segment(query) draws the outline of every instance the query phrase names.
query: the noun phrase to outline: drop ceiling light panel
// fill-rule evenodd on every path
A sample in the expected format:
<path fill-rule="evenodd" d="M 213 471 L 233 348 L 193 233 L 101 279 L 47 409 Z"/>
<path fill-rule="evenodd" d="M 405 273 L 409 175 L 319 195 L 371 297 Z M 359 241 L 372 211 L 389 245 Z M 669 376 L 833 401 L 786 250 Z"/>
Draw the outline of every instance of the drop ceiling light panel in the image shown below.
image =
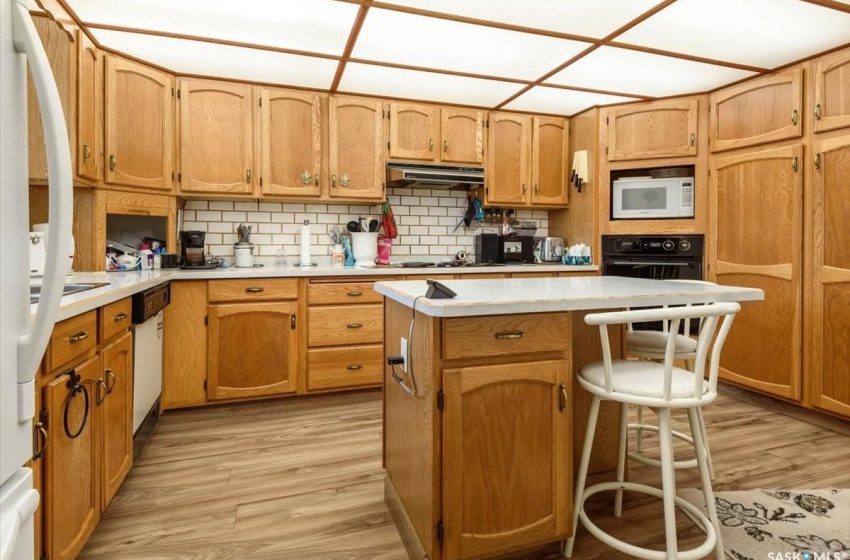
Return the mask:
<path fill-rule="evenodd" d="M 550 83 L 639 95 L 666 96 L 706 91 L 754 75 L 752 72 L 636 51 L 609 47 L 601 47 L 546 80 Z"/>
<path fill-rule="evenodd" d="M 93 30 L 96 39 L 105 46 L 149 62 L 162 66 L 179 74 L 196 74 L 247 81 L 254 81 L 321 89 L 329 88 L 338 65 L 338 61 L 311 57 L 299 56 L 259 50 L 186 40 L 103 30 Z"/>
<path fill-rule="evenodd" d="M 535 0 L 511 1 L 505 0 L 391 0 L 387 3 L 432 11 L 443 12 L 461 16 L 521 26 L 597 38 L 605 37 L 613 31 L 655 6 L 661 0 L 573 0 L 569 1 Z"/>
<path fill-rule="evenodd" d="M 523 84 L 456 76 L 452 75 L 392 68 L 356 63 L 347 63 L 339 88 L 340 91 L 390 97 L 416 99 L 439 102 L 492 107 L 519 91 Z"/>
<path fill-rule="evenodd" d="M 850 14 L 797 0 L 679 0 L 615 39 L 620 42 L 771 69 L 811 56 L 837 46 L 850 42 Z"/>
<path fill-rule="evenodd" d="M 561 115 L 573 115 L 595 105 L 604 105 L 634 101 L 638 100 L 630 97 L 616 96 L 541 86 L 536 86 L 509 103 L 503 108 L 511 110 L 547 113 Z"/>
<path fill-rule="evenodd" d="M 548 37 L 372 8 L 368 12 L 352 53 L 353 57 L 376 61 L 518 79 L 535 80 L 559 64 L 588 47 L 588 43 Z"/>
<path fill-rule="evenodd" d="M 341 55 L 358 10 L 356 5 L 328 0 L 69 0 L 70 5 L 84 22 L 97 23 L 207 37 L 328 54 Z"/>

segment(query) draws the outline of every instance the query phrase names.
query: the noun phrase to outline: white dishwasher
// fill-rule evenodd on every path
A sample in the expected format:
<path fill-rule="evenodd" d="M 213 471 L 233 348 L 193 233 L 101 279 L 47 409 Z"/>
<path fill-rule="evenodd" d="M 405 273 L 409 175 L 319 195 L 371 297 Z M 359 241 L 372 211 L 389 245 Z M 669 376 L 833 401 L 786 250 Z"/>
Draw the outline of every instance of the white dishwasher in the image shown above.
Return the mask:
<path fill-rule="evenodd" d="M 134 461 L 150 437 L 159 419 L 163 371 L 163 340 L 164 336 L 163 309 L 170 303 L 170 282 L 133 295 L 134 351 L 133 421 Z"/>

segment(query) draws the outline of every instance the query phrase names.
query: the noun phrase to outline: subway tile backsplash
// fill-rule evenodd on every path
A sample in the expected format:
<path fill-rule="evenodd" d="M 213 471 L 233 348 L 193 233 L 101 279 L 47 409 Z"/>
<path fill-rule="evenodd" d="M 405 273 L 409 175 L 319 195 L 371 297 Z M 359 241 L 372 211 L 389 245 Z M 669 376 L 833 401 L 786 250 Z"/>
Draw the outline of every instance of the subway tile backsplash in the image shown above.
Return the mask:
<path fill-rule="evenodd" d="M 344 227 L 348 221 L 366 217 L 380 220 L 380 205 L 292 203 L 203 200 L 188 200 L 183 215 L 183 230 L 206 230 L 207 250 L 216 256 L 233 258 L 233 245 L 237 240 L 236 227 L 242 223 L 253 225 L 251 240 L 256 246 L 255 253 L 257 262 L 273 264 L 282 248 L 286 251 L 289 264 L 296 264 L 300 254 L 300 229 L 304 219 L 310 219 L 312 239 L 312 254 L 316 262 L 328 262 L 333 244 L 327 232 L 334 224 Z M 467 207 L 466 191 L 458 191 L 400 188 L 389 188 L 388 194 L 396 219 L 398 237 L 393 241 L 392 256 L 393 260 L 438 260 L 455 255 L 459 251 L 474 252 L 474 235 L 483 232 L 498 232 L 496 228 L 484 227 L 466 228 L 462 225 L 454 232 Z M 517 210 L 516 218 L 524 221 L 531 220 L 537 223 L 537 236 L 546 236 L 548 228 L 548 211 Z"/>

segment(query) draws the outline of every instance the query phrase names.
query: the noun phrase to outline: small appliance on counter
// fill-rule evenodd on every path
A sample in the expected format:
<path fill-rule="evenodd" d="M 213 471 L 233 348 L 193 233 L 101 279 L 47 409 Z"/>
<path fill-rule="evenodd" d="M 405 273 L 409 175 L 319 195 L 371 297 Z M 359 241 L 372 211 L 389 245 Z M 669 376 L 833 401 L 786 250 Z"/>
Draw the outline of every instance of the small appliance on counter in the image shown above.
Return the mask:
<path fill-rule="evenodd" d="M 475 247 L 476 263 L 500 263 L 505 264 L 534 263 L 534 238 L 530 236 L 504 236 L 497 234 L 477 234 L 475 240 Z"/>
<path fill-rule="evenodd" d="M 564 239 L 559 237 L 544 237 L 541 242 L 540 259 L 544 262 L 561 262 L 564 254 Z"/>
<path fill-rule="evenodd" d="M 219 265 L 205 263 L 205 232 L 201 231 L 180 231 L 181 253 L 184 263 L 181 268 L 188 269 L 210 269 L 217 268 Z"/>

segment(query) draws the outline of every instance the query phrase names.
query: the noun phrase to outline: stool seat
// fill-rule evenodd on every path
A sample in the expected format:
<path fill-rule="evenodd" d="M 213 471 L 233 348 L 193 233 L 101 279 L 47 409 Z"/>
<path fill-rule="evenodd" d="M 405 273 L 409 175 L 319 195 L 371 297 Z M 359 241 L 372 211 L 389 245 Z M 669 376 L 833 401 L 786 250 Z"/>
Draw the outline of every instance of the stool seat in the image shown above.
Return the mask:
<path fill-rule="evenodd" d="M 650 354 L 657 355 L 659 359 L 663 359 L 667 341 L 668 334 L 664 332 L 654 331 L 637 331 L 626 331 L 626 349 L 628 354 Z M 675 342 L 675 352 L 677 359 L 683 354 L 692 354 L 696 352 L 697 342 L 695 339 L 682 335 L 677 335 Z"/>
<path fill-rule="evenodd" d="M 628 360 L 612 360 L 612 392 L 644 397 L 663 399 L 663 386 L 658 380 L 664 376 L 664 365 L 655 362 Z M 695 373 L 674 366 L 672 369 L 671 398 L 676 399 L 694 397 L 695 381 Z M 582 368 L 580 372 L 580 378 L 586 382 L 600 389 L 605 390 L 605 374 L 603 362 L 595 362 Z M 703 390 L 701 394 L 706 394 L 709 387 L 707 382 L 702 383 Z"/>

